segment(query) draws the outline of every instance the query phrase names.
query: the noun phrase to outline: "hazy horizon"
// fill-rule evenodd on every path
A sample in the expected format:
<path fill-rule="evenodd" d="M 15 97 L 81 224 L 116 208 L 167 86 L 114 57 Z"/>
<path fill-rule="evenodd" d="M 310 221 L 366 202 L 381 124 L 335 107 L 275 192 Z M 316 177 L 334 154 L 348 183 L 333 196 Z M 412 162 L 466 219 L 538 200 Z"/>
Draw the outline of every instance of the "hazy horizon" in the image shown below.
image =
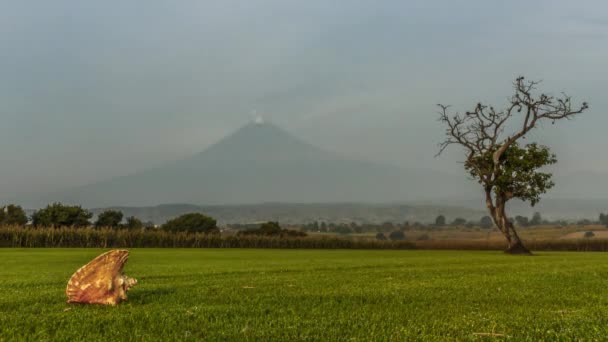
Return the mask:
<path fill-rule="evenodd" d="M 0 159 L 0 201 L 46 193 L 126 175 L 194 155 L 259 116 L 283 128 L 303 140 L 346 157 L 462 175 L 461 152 L 454 148 L 441 158 L 434 158 L 444 129 L 436 120 L 436 102 L 454 105 L 455 110 L 465 111 L 481 100 L 501 107 L 511 92 L 511 83 L 517 75 L 543 80 L 540 89 L 557 94 L 564 90 L 578 102 L 589 101 L 591 109 L 575 120 L 539 128 L 529 139 L 551 146 L 558 157 L 556 184 L 579 172 L 608 175 L 608 162 L 592 153 L 608 143 L 602 128 L 608 124 L 608 117 L 600 115 L 608 103 L 602 91 L 608 88 L 608 71 L 604 66 L 608 51 L 608 5 L 599 1 L 553 1 L 493 3 L 477 0 L 457 4 L 447 1 L 373 2 L 355 1 L 340 5 L 318 0 L 301 1 L 184 1 L 179 3 L 152 1 L 141 4 L 116 2 L 90 3 L 59 1 L 48 3 L 14 2 L 0 4 L 0 42 L 4 51 L 0 59 L 0 143 L 3 148 Z"/>

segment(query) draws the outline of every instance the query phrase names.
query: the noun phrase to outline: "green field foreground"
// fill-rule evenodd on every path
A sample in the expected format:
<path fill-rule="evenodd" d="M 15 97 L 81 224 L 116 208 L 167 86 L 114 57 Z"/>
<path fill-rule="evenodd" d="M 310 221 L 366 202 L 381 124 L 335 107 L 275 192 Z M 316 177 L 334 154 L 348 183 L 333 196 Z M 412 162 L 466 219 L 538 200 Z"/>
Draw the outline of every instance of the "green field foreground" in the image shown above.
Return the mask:
<path fill-rule="evenodd" d="M 490 251 L 410 251 L 310 250 L 198 249 L 133 249 L 124 273 L 139 280 L 139 284 L 129 292 L 130 300 L 117 307 L 66 305 L 64 291 L 67 280 L 76 269 L 105 250 L 98 249 L 0 249 L 0 340 L 106 340 L 255 340 L 266 341 L 317 340 L 348 341 L 393 340 L 503 340 L 606 340 L 608 332 L 608 255 L 603 253 L 543 252 L 533 257 L 512 256 Z"/>

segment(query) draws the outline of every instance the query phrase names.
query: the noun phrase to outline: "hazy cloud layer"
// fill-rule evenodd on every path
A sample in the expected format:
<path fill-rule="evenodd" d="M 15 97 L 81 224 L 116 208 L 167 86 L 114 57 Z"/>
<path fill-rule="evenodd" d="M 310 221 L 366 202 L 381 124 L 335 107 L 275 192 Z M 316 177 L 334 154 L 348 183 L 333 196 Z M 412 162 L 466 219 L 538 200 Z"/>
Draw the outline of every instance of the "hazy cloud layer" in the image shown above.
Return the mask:
<path fill-rule="evenodd" d="M 555 146 L 563 173 L 581 170 L 608 171 L 608 162 L 590 152 L 608 145 L 604 127 L 608 126 L 606 90 L 608 86 L 608 5 L 603 1 L 480 1 L 276 1 L 120 1 L 88 2 L 59 0 L 50 2 L 20 1 L 0 2 L 0 200 L 28 193 L 45 192 L 126 174 L 198 152 L 251 119 L 252 111 L 323 147 L 362 158 L 435 169 L 459 168 L 457 150 L 441 160 L 433 158 L 442 129 L 435 119 L 435 104 L 440 101 L 465 109 L 481 99 L 501 104 L 510 92 L 510 81 L 519 74 L 544 80 L 543 87 L 556 92 L 564 91 L 590 102 L 592 109 L 583 117 L 538 133 L 535 138 Z"/>

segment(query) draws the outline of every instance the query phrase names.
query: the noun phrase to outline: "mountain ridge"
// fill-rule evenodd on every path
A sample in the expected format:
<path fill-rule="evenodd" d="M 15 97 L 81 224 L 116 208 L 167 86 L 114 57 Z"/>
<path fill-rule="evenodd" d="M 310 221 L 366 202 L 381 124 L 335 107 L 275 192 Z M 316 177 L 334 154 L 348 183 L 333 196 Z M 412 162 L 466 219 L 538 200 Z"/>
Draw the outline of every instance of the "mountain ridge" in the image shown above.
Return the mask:
<path fill-rule="evenodd" d="M 485 214 L 483 210 L 452 206 L 437 206 L 398 204 L 340 203 L 259 203 L 261 204 L 233 205 L 199 206 L 188 204 L 166 204 L 149 207 L 124 207 L 120 206 L 90 209 L 93 213 L 98 214 L 108 209 L 122 211 L 126 217 L 135 216 L 143 220 L 161 224 L 168 220 L 183 214 L 197 212 L 214 217 L 221 224 L 250 223 L 268 221 L 277 221 L 283 224 L 305 224 L 315 222 L 338 223 L 379 224 L 386 222 L 401 223 L 408 221 L 412 223 L 416 222 L 433 223 L 437 215 L 445 215 L 451 219 L 460 217 L 477 222 Z"/>

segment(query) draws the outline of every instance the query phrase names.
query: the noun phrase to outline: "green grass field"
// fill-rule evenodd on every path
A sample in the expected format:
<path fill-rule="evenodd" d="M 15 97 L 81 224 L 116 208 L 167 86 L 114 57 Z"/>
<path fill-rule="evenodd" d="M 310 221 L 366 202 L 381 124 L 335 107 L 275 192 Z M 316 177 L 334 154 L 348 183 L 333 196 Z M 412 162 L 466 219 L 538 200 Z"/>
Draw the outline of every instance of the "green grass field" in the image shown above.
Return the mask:
<path fill-rule="evenodd" d="M 0 249 L 0 340 L 87 340 L 91 341 L 142 340 L 343 340 L 347 341 L 392 340 L 573 340 L 604 340 L 608 334 L 608 255 L 600 253 L 539 253 L 533 257 L 510 256 L 497 252 L 422 251 L 294 250 L 183 249 L 133 249 L 124 273 L 139 280 L 139 284 L 129 292 L 130 300 L 116 307 L 69 305 L 65 303 L 64 289 L 68 279 L 75 270 L 103 251 L 99 249 Z M 493 333 L 494 337 L 479 335 Z"/>

